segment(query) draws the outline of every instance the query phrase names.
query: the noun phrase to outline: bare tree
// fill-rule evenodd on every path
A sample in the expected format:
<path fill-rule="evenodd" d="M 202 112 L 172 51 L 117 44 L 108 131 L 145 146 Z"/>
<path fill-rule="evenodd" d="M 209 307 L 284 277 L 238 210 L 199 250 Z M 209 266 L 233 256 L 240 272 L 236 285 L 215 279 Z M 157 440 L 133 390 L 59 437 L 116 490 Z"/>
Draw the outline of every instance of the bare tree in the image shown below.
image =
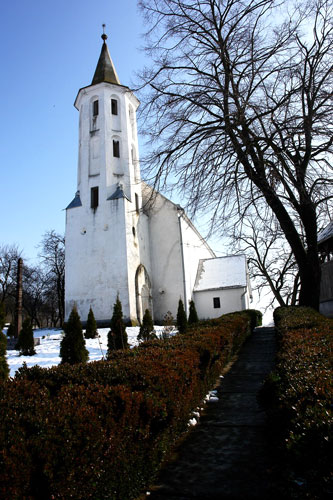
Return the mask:
<path fill-rule="evenodd" d="M 18 260 L 21 255 L 21 253 L 16 245 L 1 245 L 0 248 L 0 303 L 5 303 L 7 314 L 10 310 L 13 316 L 14 315 L 15 301 L 16 286 L 17 264 Z"/>
<path fill-rule="evenodd" d="M 242 220 L 242 229 L 233 228 L 233 232 L 230 236 L 232 241 L 232 251 L 235 252 L 235 241 L 238 245 L 240 253 L 246 253 L 252 282 L 252 289 L 257 290 L 260 296 L 263 294 L 270 298 L 266 305 L 268 307 L 278 304 L 279 306 L 296 305 L 299 291 L 299 275 L 294 256 L 286 242 L 283 234 L 275 220 L 270 220 L 266 221 L 259 217 L 248 216 Z"/>
<path fill-rule="evenodd" d="M 237 226 L 250 214 L 264 212 L 276 222 L 292 254 L 290 262 L 295 262 L 300 284 L 299 303 L 319 308 L 320 270 L 317 248 L 317 216 L 331 201 L 332 169 L 330 162 L 333 146 L 332 126 L 333 120 L 332 67 L 333 53 L 332 2 L 328 0 L 311 0 L 304 2 L 281 0 L 139 0 L 140 5 L 149 26 L 147 34 L 147 50 L 152 60 L 152 68 L 143 71 L 143 117 L 150 143 L 155 146 L 145 160 L 156 175 L 156 184 L 160 189 L 172 180 L 183 193 L 187 193 L 191 211 L 212 208 L 214 221 L 219 227 Z"/>
<path fill-rule="evenodd" d="M 40 255 L 46 276 L 49 290 L 52 289 L 56 292 L 57 304 L 58 322 L 62 325 L 64 321 L 64 305 L 65 283 L 65 239 L 63 235 L 58 234 L 53 230 L 45 232 L 41 244 L 41 251 Z"/>
<path fill-rule="evenodd" d="M 31 320 L 32 324 L 42 327 L 45 314 L 47 283 L 48 280 L 43 269 L 37 265 L 37 267 L 24 265 L 23 270 L 23 306 L 28 315 Z"/>

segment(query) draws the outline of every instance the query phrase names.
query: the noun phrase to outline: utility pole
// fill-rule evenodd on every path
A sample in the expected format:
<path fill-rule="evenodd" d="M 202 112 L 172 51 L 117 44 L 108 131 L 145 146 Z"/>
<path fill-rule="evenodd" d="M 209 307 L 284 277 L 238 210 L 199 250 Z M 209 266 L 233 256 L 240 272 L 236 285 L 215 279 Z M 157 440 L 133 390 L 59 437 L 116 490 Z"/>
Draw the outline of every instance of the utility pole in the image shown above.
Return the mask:
<path fill-rule="evenodd" d="M 23 259 L 19 257 L 18 262 L 17 277 L 16 298 L 15 321 L 15 337 L 18 338 L 20 332 L 22 327 L 22 277 Z"/>

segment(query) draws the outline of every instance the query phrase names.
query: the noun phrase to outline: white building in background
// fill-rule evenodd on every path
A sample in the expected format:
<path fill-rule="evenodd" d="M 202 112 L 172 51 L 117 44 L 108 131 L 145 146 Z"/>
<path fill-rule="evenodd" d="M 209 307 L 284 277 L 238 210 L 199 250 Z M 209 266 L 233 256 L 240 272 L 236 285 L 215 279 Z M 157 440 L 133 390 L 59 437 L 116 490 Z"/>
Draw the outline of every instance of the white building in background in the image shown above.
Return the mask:
<path fill-rule="evenodd" d="M 85 322 L 91 306 L 97 322 L 109 322 L 117 295 L 121 299 L 124 316 L 127 321 L 140 322 L 146 308 L 150 309 L 156 322 L 161 321 L 169 310 L 175 318 L 180 297 L 188 311 L 189 300 L 194 299 L 200 318 L 217 317 L 224 313 L 248 308 L 251 294 L 245 256 L 234 256 L 216 259 L 214 253 L 187 217 L 183 209 L 141 181 L 140 172 L 136 117 L 139 101 L 129 88 L 120 83 L 106 44 L 107 35 L 102 35 L 103 43 L 101 53 L 91 85 L 79 90 L 75 103 L 79 113 L 79 148 L 77 190 L 73 200 L 66 209 L 66 248 L 65 291 L 66 319 L 75 303 L 81 318 Z"/>

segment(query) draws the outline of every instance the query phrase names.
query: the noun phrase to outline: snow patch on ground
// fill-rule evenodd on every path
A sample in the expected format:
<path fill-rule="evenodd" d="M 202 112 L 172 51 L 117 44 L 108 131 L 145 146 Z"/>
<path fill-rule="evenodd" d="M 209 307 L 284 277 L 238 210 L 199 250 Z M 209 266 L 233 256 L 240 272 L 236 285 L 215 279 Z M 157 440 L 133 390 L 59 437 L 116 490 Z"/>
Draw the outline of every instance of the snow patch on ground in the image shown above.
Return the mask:
<path fill-rule="evenodd" d="M 207 402 L 214 402 L 219 401 L 219 397 L 217 395 L 217 390 L 212 390 L 206 395 L 205 400 Z"/>
<path fill-rule="evenodd" d="M 33 356 L 20 356 L 17 350 L 11 350 L 7 351 L 7 359 L 10 370 L 10 376 L 14 377 L 17 370 L 22 366 L 24 362 L 30 367 L 36 365 L 46 368 L 58 365 L 61 361 L 60 354 L 60 343 L 63 336 L 62 330 L 56 329 L 39 329 L 34 331 L 34 337 L 40 339 L 40 345 L 35 347 L 36 354 Z M 89 352 L 89 361 L 93 361 L 105 359 L 107 354 L 107 336 L 110 328 L 100 328 L 98 331 L 98 338 L 94 339 L 86 339 L 86 347 Z M 130 348 L 138 345 L 137 337 L 140 329 L 139 327 L 126 327 Z M 160 336 L 163 330 L 163 326 L 154 326 L 157 336 Z"/>

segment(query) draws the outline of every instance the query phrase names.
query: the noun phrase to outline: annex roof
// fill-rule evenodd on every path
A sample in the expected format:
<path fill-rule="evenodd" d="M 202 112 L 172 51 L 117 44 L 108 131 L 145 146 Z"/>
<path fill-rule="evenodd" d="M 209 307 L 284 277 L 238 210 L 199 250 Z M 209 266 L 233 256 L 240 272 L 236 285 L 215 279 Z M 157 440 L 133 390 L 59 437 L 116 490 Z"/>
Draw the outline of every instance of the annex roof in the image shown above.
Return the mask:
<path fill-rule="evenodd" d="M 194 292 L 226 288 L 247 287 L 247 268 L 245 255 L 237 255 L 207 259 L 200 259 L 194 288 Z"/>

